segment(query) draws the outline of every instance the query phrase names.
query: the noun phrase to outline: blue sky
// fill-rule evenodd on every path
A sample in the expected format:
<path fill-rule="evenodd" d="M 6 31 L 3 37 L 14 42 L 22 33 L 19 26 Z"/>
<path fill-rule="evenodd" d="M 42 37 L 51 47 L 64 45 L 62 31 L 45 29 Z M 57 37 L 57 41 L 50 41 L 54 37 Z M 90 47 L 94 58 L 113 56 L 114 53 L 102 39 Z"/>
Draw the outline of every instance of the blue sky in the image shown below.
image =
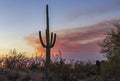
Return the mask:
<path fill-rule="evenodd" d="M 10 49 L 15 48 L 27 50 L 32 50 L 33 48 L 28 45 L 24 38 L 29 35 L 36 33 L 40 30 L 42 30 L 44 33 L 45 27 L 45 23 L 46 25 L 45 18 L 45 5 L 48 4 L 49 4 L 50 21 L 50 25 L 51 31 L 59 31 L 65 29 L 78 28 L 78 27 L 82 28 L 83 27 L 87 27 L 98 23 L 106 20 L 117 19 L 119 19 L 120 17 L 120 1 L 118 0 L 0 0 L 0 45 L 1 43 L 0 49 Z"/>
<path fill-rule="evenodd" d="M 78 26 L 81 25 L 81 26 L 86 25 L 93 24 L 97 22 L 101 21 L 105 19 L 116 18 L 120 17 L 120 9 L 119 11 L 120 6 L 119 5 L 120 1 L 118 0 L 80 0 L 42 0 L 0 0 L 0 22 L 1 26 L 0 28 L 4 28 L 2 29 L 10 32 L 11 31 L 19 31 L 17 32 L 21 34 L 20 31 L 21 29 L 23 34 L 30 33 L 37 30 L 43 28 L 44 30 L 45 26 L 45 4 L 48 3 L 50 8 L 50 24 L 52 29 L 61 29 Z"/>

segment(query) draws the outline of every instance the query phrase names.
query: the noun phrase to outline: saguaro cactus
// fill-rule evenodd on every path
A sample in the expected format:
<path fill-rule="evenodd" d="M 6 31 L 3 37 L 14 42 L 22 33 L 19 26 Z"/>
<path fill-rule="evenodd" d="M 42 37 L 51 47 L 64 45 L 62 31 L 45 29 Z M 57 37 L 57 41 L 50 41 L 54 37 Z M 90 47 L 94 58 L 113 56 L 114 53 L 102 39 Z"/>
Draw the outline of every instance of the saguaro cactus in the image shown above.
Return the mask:
<path fill-rule="evenodd" d="M 46 5 L 46 44 L 44 44 L 41 33 L 41 31 L 39 31 L 39 36 L 41 44 L 45 49 L 46 47 L 46 64 L 49 64 L 50 62 L 50 49 L 55 45 L 56 39 L 56 34 L 52 34 L 54 33 L 52 31 L 50 35 L 49 26 L 49 16 L 48 5 Z"/>

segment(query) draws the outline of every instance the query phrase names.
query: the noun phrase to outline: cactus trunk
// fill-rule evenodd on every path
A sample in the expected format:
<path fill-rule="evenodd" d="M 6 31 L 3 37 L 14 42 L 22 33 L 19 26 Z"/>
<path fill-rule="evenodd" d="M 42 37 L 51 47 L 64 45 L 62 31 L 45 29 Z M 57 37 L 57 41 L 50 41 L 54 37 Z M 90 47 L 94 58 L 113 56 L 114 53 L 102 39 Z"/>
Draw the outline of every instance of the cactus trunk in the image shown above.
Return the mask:
<path fill-rule="evenodd" d="M 46 48 L 46 63 L 50 63 L 50 48 Z"/>

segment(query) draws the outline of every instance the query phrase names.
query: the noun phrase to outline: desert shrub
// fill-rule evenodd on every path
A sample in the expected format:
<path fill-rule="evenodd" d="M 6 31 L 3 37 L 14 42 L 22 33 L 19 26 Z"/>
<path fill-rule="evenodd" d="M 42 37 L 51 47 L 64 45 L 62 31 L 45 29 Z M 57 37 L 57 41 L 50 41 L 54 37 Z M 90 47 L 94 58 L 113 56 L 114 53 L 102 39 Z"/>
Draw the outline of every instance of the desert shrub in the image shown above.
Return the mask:
<path fill-rule="evenodd" d="M 7 56 L 6 55 L 5 62 L 5 68 L 11 71 L 15 71 L 16 70 L 21 69 L 24 62 L 25 57 L 24 53 L 17 53 L 17 52 L 14 48 L 12 51 L 11 50 Z"/>

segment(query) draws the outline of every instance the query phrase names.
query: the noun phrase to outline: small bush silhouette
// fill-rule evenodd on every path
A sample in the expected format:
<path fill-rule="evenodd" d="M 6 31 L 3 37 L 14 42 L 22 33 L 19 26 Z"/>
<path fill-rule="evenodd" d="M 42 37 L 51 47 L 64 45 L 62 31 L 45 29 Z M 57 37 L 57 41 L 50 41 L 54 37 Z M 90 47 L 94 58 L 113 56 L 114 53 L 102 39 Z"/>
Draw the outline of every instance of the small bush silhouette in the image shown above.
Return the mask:
<path fill-rule="evenodd" d="M 24 64 L 25 57 L 24 53 L 16 53 L 18 52 L 14 49 L 12 50 L 11 50 L 7 56 L 5 58 L 5 67 L 7 70 L 14 71 L 22 68 L 23 62 Z"/>

